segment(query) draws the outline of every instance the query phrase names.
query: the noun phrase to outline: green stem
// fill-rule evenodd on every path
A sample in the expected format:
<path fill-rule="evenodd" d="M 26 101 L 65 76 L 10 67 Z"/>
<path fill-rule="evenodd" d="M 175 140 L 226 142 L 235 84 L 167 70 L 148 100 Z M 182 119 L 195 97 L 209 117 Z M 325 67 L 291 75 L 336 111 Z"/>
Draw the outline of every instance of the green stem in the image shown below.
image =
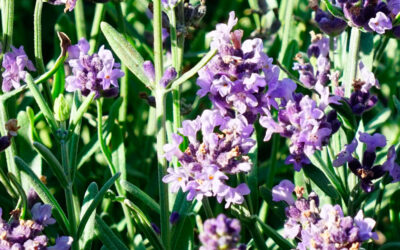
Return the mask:
<path fill-rule="evenodd" d="M 154 40 L 154 52 L 155 74 L 155 81 L 157 86 L 162 77 L 163 73 L 163 58 L 162 51 L 163 53 L 162 34 L 162 17 L 161 4 L 161 0 L 153 0 L 153 26 L 154 34 L 153 32 Z"/>
<path fill-rule="evenodd" d="M 212 210 L 210 205 L 209 200 L 207 197 L 204 197 L 202 200 L 203 207 L 205 211 L 207 218 L 214 218 Z"/>
<path fill-rule="evenodd" d="M 17 193 L 16 192 L 12 187 L 10 184 L 8 177 L 7 177 L 2 168 L 0 168 L 0 181 L 3 185 L 8 193 L 13 199 L 17 199 L 18 197 Z"/>
<path fill-rule="evenodd" d="M 7 52 L 12 44 L 13 31 L 14 15 L 14 0 L 3 0 L 2 3 L 2 22 L 3 38 L 2 43 L 3 47 L 2 49 L 3 53 Z"/>
<path fill-rule="evenodd" d="M 169 224 L 169 206 L 168 189 L 168 185 L 162 181 L 163 176 L 166 174 L 167 162 L 164 156 L 163 147 L 166 142 L 166 128 L 165 124 L 166 116 L 166 106 L 165 108 L 166 97 L 164 89 L 158 87 L 155 92 L 156 106 L 156 112 L 157 134 L 157 145 L 158 173 L 159 195 L 161 212 L 160 216 L 161 226 L 161 234 L 162 240 L 166 249 L 170 249 Z"/>
<path fill-rule="evenodd" d="M 344 75 L 345 91 L 345 97 L 350 97 L 353 82 L 356 78 L 357 74 L 358 61 L 359 57 L 360 42 L 361 32 L 358 28 L 354 27 L 351 30 L 349 53 L 348 54 L 348 65 L 345 69 Z"/>
<path fill-rule="evenodd" d="M 43 1 L 41 0 L 36 0 L 36 2 L 34 14 L 34 50 L 36 66 L 38 74 L 41 75 L 45 73 L 45 68 L 43 59 L 42 48 L 42 27 L 41 23 L 42 17 L 42 13 Z M 46 100 L 51 108 L 53 105 L 53 101 L 49 84 L 45 81 L 43 81 L 43 86 L 44 96 Z"/>
<path fill-rule="evenodd" d="M 258 226 L 255 225 L 256 221 L 255 222 L 250 224 L 246 224 L 247 227 L 253 239 L 256 246 L 256 249 L 262 250 L 266 250 L 268 249 L 259 229 Z"/>
<path fill-rule="evenodd" d="M 20 173 L 14 161 L 14 157 L 16 154 L 15 146 L 13 144 L 14 139 L 13 138 L 11 144 L 5 151 L 7 166 L 7 170 L 15 175 L 18 181 L 20 181 Z M 4 100 L 1 100 L 0 105 L 0 132 L 2 136 L 7 135 L 8 132 L 6 131 L 5 126 L 6 122 L 9 120 L 7 106 Z"/>
<path fill-rule="evenodd" d="M 114 165 L 112 161 L 111 154 L 109 150 L 103 137 L 103 125 L 102 118 L 103 114 L 102 109 L 102 104 L 101 102 L 98 98 L 96 101 L 97 107 L 98 129 L 97 128 L 98 133 L 98 137 L 100 144 L 101 149 L 104 156 L 110 168 L 111 175 L 113 176 L 117 173 L 117 169 Z M 126 206 L 127 205 L 122 204 L 123 211 L 125 218 L 127 221 L 128 236 L 132 238 L 134 237 L 133 224 L 132 219 L 130 215 L 129 210 Z M 126 194 L 125 190 L 122 187 L 119 181 L 118 180 L 115 184 L 117 192 L 119 196 L 125 196 Z"/>
<path fill-rule="evenodd" d="M 385 50 L 388 44 L 390 39 L 388 36 L 385 36 L 381 38 L 381 41 L 375 53 L 374 54 L 374 67 L 373 72 L 376 73 L 376 71 L 378 68 L 380 62 L 384 53 L 383 53 Z"/>
<path fill-rule="evenodd" d="M 329 36 L 329 48 L 330 46 L 329 53 L 329 57 L 332 64 L 331 67 L 332 68 L 334 69 L 335 67 L 335 37 L 333 36 Z"/>
<path fill-rule="evenodd" d="M 65 191 L 66 202 L 68 215 L 68 219 L 70 223 L 70 228 L 69 230 L 71 234 L 75 237 L 77 230 L 77 221 L 76 219 L 77 217 L 75 213 L 73 194 L 73 184 L 71 181 L 71 173 L 69 163 L 69 158 L 66 141 L 63 139 L 61 140 L 60 141 L 61 151 L 61 155 L 63 168 L 65 173 L 68 178 L 69 183 L 67 187 L 64 191 Z M 74 238 L 73 244 L 72 245 L 72 249 L 79 249 L 79 239 Z"/>
<path fill-rule="evenodd" d="M 75 21 L 77 34 L 78 40 L 82 38 L 86 38 L 86 29 L 84 11 L 83 0 L 77 0 L 76 3 L 74 10 Z"/>
<path fill-rule="evenodd" d="M 92 27 L 90 34 L 90 39 L 89 43 L 90 45 L 90 49 L 89 54 L 91 54 L 95 51 L 96 51 L 98 44 L 98 36 L 100 33 L 100 24 L 104 17 L 105 11 L 105 4 L 99 3 L 97 4 L 96 4 Z"/>

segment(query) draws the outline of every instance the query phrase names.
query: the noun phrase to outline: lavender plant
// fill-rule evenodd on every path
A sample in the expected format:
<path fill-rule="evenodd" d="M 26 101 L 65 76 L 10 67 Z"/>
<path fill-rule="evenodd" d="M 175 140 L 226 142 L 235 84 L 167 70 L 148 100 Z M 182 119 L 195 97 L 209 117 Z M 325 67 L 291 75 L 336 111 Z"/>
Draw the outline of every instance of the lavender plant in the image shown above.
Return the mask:
<path fill-rule="evenodd" d="M 324 1 L 262 0 L 235 1 L 175 0 L 136 1 L 78 0 L 47 0 L 25 1 L 3 0 L 1 4 L 1 18 L 0 165 L 0 249 L 317 249 L 397 249 L 400 245 L 397 234 L 400 230 L 400 168 L 397 155 L 400 137 L 400 109 L 398 81 L 398 38 L 400 34 L 399 2 L 395 0 Z"/>

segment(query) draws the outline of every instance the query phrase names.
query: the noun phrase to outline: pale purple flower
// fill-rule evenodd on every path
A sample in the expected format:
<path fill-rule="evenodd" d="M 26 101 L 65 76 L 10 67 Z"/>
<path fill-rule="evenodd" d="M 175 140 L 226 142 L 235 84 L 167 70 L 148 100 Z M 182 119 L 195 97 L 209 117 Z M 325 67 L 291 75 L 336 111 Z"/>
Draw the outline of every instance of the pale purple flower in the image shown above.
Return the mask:
<path fill-rule="evenodd" d="M 386 146 L 386 138 L 384 135 L 377 133 L 370 135 L 367 133 L 365 133 L 359 132 L 359 141 L 360 141 L 366 144 L 366 151 L 373 152 L 375 151 L 377 147 L 381 147 L 382 148 Z"/>
<path fill-rule="evenodd" d="M 397 157 L 396 154 L 396 150 L 394 146 L 391 146 L 388 151 L 387 160 L 383 163 L 382 168 L 390 174 L 393 179 L 393 182 L 397 182 L 400 181 L 400 166 L 395 161 Z"/>
<path fill-rule="evenodd" d="M 364 218 L 362 211 L 359 211 L 356 217 L 345 216 L 340 205 L 334 205 L 326 204 L 319 209 L 319 197 L 315 192 L 311 192 L 307 198 L 303 197 L 304 188 L 296 187 L 296 192 L 297 200 L 286 208 L 287 221 L 285 222 L 283 234 L 285 238 L 293 239 L 297 238 L 299 242 L 296 249 L 304 250 L 309 249 L 356 249 L 365 241 L 372 239 L 377 239 L 377 234 L 372 231 L 375 225 L 375 221 L 370 218 Z"/>
<path fill-rule="evenodd" d="M 279 185 L 274 186 L 272 190 L 272 200 L 276 202 L 280 201 L 284 201 L 289 205 L 290 205 L 294 204 L 293 193 L 293 192 L 295 188 L 294 184 L 291 181 L 287 180 L 282 180 L 279 184 Z"/>
<path fill-rule="evenodd" d="M 207 219 L 204 223 L 203 228 L 203 232 L 199 236 L 200 241 L 202 245 L 199 250 L 212 250 L 227 249 L 238 250 L 238 243 L 240 239 L 240 234 L 241 228 L 239 220 L 226 217 L 224 214 L 220 214 L 217 218 L 213 218 Z"/>
<path fill-rule="evenodd" d="M 61 5 L 65 4 L 65 11 L 64 9 L 65 13 L 67 11 L 72 11 L 74 8 L 76 4 L 76 1 L 78 0 L 48 0 L 47 3 L 55 5 Z"/>
<path fill-rule="evenodd" d="M 82 94 L 86 96 L 91 92 L 95 92 L 95 98 L 98 98 L 102 96 L 107 97 L 113 97 L 118 95 L 119 90 L 118 79 L 125 75 L 119 68 L 121 66 L 115 61 L 111 51 L 103 48 L 105 46 L 101 46 L 98 52 L 88 56 L 88 52 L 90 47 L 86 39 L 82 38 L 77 45 L 70 46 L 68 50 L 69 52 L 68 63 L 72 70 L 72 74 L 66 78 L 66 90 L 72 92 L 79 90 Z"/>
<path fill-rule="evenodd" d="M 377 240 L 378 240 L 378 236 L 376 232 L 372 232 L 373 228 L 375 227 L 376 223 L 373 219 L 369 218 L 364 218 L 364 214 L 363 214 L 362 210 L 360 210 L 354 219 L 355 224 L 356 224 L 359 229 L 359 233 L 358 234 L 359 238 L 361 241 L 365 241 L 372 238 L 372 239 Z"/>
<path fill-rule="evenodd" d="M 374 86 L 379 89 L 380 88 L 379 81 L 376 79 L 374 74 L 368 68 L 364 66 L 363 62 L 360 61 L 359 64 L 360 75 L 361 77 L 361 81 L 363 81 L 363 83 L 361 87 L 361 91 L 363 92 L 367 92 L 371 89 L 370 88 Z"/>
<path fill-rule="evenodd" d="M 155 69 L 153 63 L 150 61 L 145 61 L 143 64 L 143 66 L 144 72 L 150 81 L 153 82 L 155 81 Z"/>
<path fill-rule="evenodd" d="M 66 250 L 70 249 L 73 242 L 73 238 L 69 236 L 62 236 L 56 239 L 56 244 L 53 246 L 46 248 L 49 250 Z"/>
<path fill-rule="evenodd" d="M 2 65 L 5 71 L 2 74 L 3 79 L 2 86 L 2 92 L 8 92 L 21 86 L 21 81 L 25 81 L 26 74 L 28 73 L 27 70 L 32 71 L 36 71 L 36 70 L 32 62 L 28 58 L 22 45 L 18 49 L 12 46 L 11 47 L 12 51 L 4 54 Z"/>
<path fill-rule="evenodd" d="M 177 74 L 177 73 L 174 67 L 168 67 L 165 71 L 161 79 L 159 84 L 165 88 L 166 87 L 167 87 L 170 82 L 176 78 Z"/>
<path fill-rule="evenodd" d="M 161 2 L 163 7 L 167 9 L 168 8 L 173 8 L 176 4 L 178 0 L 162 0 Z"/>
<path fill-rule="evenodd" d="M 56 222 L 54 218 L 51 217 L 51 212 L 52 208 L 51 205 L 45 204 L 37 203 L 32 207 L 31 211 L 32 215 L 32 219 L 37 223 L 41 225 L 46 226 L 54 224 Z"/>
<path fill-rule="evenodd" d="M 368 23 L 369 27 L 374 31 L 379 34 L 384 34 L 386 30 L 388 30 L 392 29 L 392 22 L 390 18 L 383 13 L 381 12 L 377 12 L 375 17 L 370 19 Z"/>
<path fill-rule="evenodd" d="M 184 139 L 179 135 L 173 134 L 171 143 L 164 146 L 165 155 L 169 161 L 172 160 L 172 156 L 176 156 L 181 166 L 176 168 L 167 168 L 168 175 L 164 176 L 163 181 L 171 184 L 171 191 L 176 192 L 180 189 L 185 192 L 188 192 L 187 199 L 189 200 L 196 199 L 200 200 L 204 197 L 216 197 L 219 202 L 226 201 L 225 206 L 229 207 L 231 203 L 236 204 L 241 204 L 244 200 L 243 196 L 249 194 L 250 191 L 245 184 L 240 184 L 235 188 L 230 186 L 226 183 L 230 175 L 250 171 L 252 167 L 252 163 L 247 155 L 250 150 L 255 144 L 254 140 L 250 138 L 253 132 L 253 127 L 247 123 L 247 119 L 242 116 L 238 116 L 237 118 L 223 117 L 218 110 L 206 110 L 193 121 L 184 121 L 181 128 L 177 130 L 190 141 L 187 148 L 184 152 L 180 151 L 179 146 Z"/>

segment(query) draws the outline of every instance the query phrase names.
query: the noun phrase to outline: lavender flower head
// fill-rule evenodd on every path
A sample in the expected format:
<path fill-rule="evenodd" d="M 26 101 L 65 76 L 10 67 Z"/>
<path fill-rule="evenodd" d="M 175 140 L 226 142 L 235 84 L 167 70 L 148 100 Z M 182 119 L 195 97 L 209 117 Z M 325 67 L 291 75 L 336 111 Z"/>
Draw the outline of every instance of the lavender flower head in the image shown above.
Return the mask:
<path fill-rule="evenodd" d="M 315 16 L 315 20 L 317 23 L 320 29 L 325 33 L 331 36 L 336 36 L 340 34 L 346 29 L 347 25 L 347 24 L 344 20 L 335 17 L 328 12 L 322 11 L 319 7 L 316 11 Z"/>
<path fill-rule="evenodd" d="M 65 7 L 64 12 L 71 11 L 75 8 L 76 2 L 78 0 L 48 0 L 47 3 L 54 5 L 61 5 L 65 4 Z"/>
<path fill-rule="evenodd" d="M 255 141 L 250 138 L 254 128 L 246 122 L 248 121 L 242 116 L 235 118 L 224 117 L 216 110 L 205 110 L 202 114 L 192 121 L 187 120 L 182 122 L 182 128 L 178 130 L 182 135 L 188 138 L 189 144 L 184 153 L 178 148 L 183 141 L 183 137 L 177 134 L 173 134 L 171 143 L 164 145 L 163 150 L 168 161 L 172 161 L 173 157 L 177 157 L 181 167 L 175 168 L 171 167 L 167 169 L 168 174 L 162 179 L 166 183 L 171 183 L 171 192 L 177 192 L 180 188 L 184 192 L 188 192 L 187 197 L 188 200 L 196 199 L 201 200 L 205 197 L 216 197 L 219 202 L 226 201 L 225 208 L 229 207 L 231 203 L 236 204 L 241 204 L 244 199 L 243 195 L 247 195 L 250 191 L 246 184 L 242 183 L 235 187 L 231 187 L 225 183 L 229 180 L 229 175 L 233 175 L 242 172 L 246 173 L 250 171 L 252 167 L 252 163 L 247 155 L 252 147 L 255 145 Z"/>
<path fill-rule="evenodd" d="M 254 122 L 258 114 L 264 114 L 271 106 L 278 107 L 276 99 L 280 99 L 291 98 L 291 93 L 295 90 L 296 86 L 290 79 L 278 80 L 279 74 L 279 68 L 272 64 L 272 59 L 267 56 L 263 51 L 263 43 L 261 39 L 250 39 L 242 42 L 243 30 L 238 30 L 232 31 L 238 20 L 235 16 L 235 12 L 230 12 L 229 19 L 227 24 L 218 24 L 215 31 L 210 32 L 208 35 L 212 40 L 210 46 L 213 49 L 218 49 L 217 53 L 209 63 L 198 72 L 199 76 L 197 80 L 197 84 L 200 88 L 197 93 L 200 97 L 208 95 L 216 109 L 220 110 L 223 115 L 227 114 L 232 115 L 235 113 L 245 115 L 250 123 Z"/>
<path fill-rule="evenodd" d="M 311 192 L 307 198 L 304 197 L 304 188 L 300 187 L 294 188 L 297 199 L 295 202 L 288 203 L 286 210 L 287 221 L 285 222 L 283 236 L 292 239 L 297 238 L 301 241 L 298 244 L 297 249 L 305 250 L 308 249 L 358 249 L 364 241 L 371 239 L 378 240 L 378 235 L 372 231 L 376 223 L 372 218 L 365 218 L 361 209 L 354 218 L 348 216 L 344 216 L 341 206 L 326 204 L 319 209 L 319 197 L 315 192 Z M 286 196 L 292 196 L 294 189 L 288 189 Z M 274 200 L 281 200 L 277 195 L 273 193 Z M 285 181 L 294 186 L 289 180 Z"/>
<path fill-rule="evenodd" d="M 42 232 L 46 226 L 53 224 L 57 221 L 51 217 L 51 206 L 47 204 L 36 203 L 31 210 L 32 220 L 24 220 L 18 218 L 19 214 L 18 211 L 14 211 L 12 219 L 8 222 L 2 219 L 2 209 L 0 208 L 0 249 L 42 249 L 65 250 L 70 249 L 73 240 L 72 237 L 67 236 L 63 236 L 56 239 L 56 245 L 48 247 L 48 238 Z"/>
<path fill-rule="evenodd" d="M 240 239 L 240 235 L 241 227 L 239 220 L 226 217 L 224 214 L 221 214 L 216 218 L 209 219 L 205 221 L 203 226 L 204 230 L 199 236 L 202 245 L 199 250 L 213 250 L 232 249 L 232 250 L 247 249 L 242 246 L 237 246 Z"/>
<path fill-rule="evenodd" d="M 345 146 L 345 148 L 338 154 L 337 158 L 332 162 L 335 167 L 341 166 L 347 163 L 350 169 L 360 180 L 361 186 L 365 192 L 370 192 L 374 190 L 374 185 L 372 181 L 378 179 L 388 172 L 392 177 L 395 182 L 400 181 L 400 166 L 395 162 L 396 158 L 395 150 L 393 146 L 389 149 L 386 162 L 382 165 L 375 165 L 376 154 L 377 148 L 382 148 L 386 146 L 386 137 L 378 133 L 371 135 L 360 132 L 358 142 L 356 138 L 354 138 L 351 144 Z M 353 154 L 356 150 L 359 141 L 366 145 L 366 149 L 363 154 L 362 161 L 355 158 Z"/>
<path fill-rule="evenodd" d="M 101 46 L 98 52 L 91 55 L 88 54 L 90 47 L 86 39 L 82 38 L 77 44 L 69 47 L 68 50 L 69 55 L 68 62 L 72 70 L 72 74 L 66 78 L 66 90 L 70 92 L 80 90 L 85 97 L 94 91 L 96 99 L 102 96 L 107 97 L 115 97 L 119 92 L 118 79 L 125 75 L 119 68 L 121 66 L 115 61 L 111 51 L 104 48 L 104 46 Z"/>
<path fill-rule="evenodd" d="M 177 73 L 174 67 L 170 66 L 171 67 L 166 68 L 162 77 L 159 82 L 160 85 L 165 88 L 169 85 L 169 83 L 177 77 Z M 151 83 L 154 83 L 155 81 L 155 70 L 154 66 L 151 61 L 145 61 L 142 66 L 145 74 Z"/>
<path fill-rule="evenodd" d="M 4 71 L 2 74 L 3 79 L 2 84 L 2 92 L 8 92 L 15 88 L 19 88 L 21 85 L 21 81 L 25 81 L 26 74 L 28 73 L 27 70 L 32 71 L 36 71 L 36 70 L 32 62 L 28 58 L 22 45 L 18 49 L 12 46 L 11 45 L 12 51 L 5 53 L 2 64 Z"/>

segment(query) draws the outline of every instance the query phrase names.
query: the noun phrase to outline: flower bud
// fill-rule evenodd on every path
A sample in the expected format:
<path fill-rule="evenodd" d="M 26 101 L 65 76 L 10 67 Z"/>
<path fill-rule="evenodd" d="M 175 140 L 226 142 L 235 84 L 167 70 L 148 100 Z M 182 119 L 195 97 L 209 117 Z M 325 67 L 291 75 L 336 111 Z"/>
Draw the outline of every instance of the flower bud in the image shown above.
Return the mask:
<path fill-rule="evenodd" d="M 56 99 L 54 104 L 54 108 L 53 109 L 55 114 L 55 118 L 56 120 L 61 122 L 65 121 L 69 118 L 70 112 L 70 107 L 68 102 L 67 102 L 62 94 L 60 94 Z"/>

